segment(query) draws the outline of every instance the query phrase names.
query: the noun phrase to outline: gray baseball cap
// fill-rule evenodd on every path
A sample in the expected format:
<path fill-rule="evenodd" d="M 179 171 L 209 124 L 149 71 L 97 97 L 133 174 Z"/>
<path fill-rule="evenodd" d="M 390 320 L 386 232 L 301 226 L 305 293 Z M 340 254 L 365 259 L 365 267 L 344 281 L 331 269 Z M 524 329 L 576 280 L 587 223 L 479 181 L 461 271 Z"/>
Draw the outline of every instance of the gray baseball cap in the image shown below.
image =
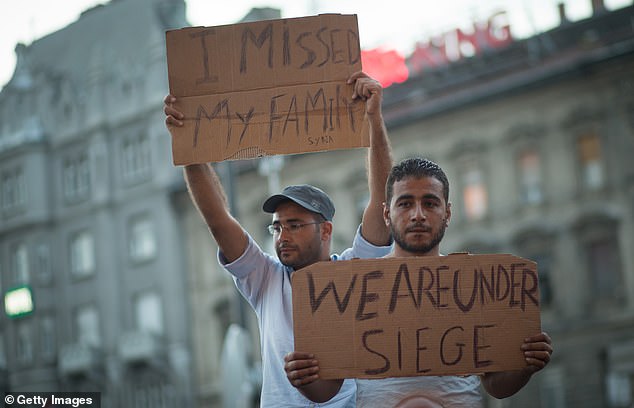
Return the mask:
<path fill-rule="evenodd" d="M 328 221 L 332 221 L 335 211 L 335 207 L 331 200 L 325 192 L 318 188 L 307 184 L 293 185 L 285 187 L 281 193 L 273 195 L 266 200 L 263 205 L 263 210 L 268 213 L 274 213 L 279 205 L 283 202 L 290 200 L 308 210 L 322 215 Z"/>

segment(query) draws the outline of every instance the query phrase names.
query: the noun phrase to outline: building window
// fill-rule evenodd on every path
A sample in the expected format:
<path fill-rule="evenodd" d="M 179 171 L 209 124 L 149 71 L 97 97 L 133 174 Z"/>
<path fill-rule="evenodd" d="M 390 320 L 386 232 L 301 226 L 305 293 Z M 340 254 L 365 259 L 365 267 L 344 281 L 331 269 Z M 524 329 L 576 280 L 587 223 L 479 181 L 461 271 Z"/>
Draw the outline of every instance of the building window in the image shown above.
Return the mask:
<path fill-rule="evenodd" d="M 554 249 L 556 245 L 555 238 L 551 231 L 531 228 L 523 231 L 513 239 L 514 252 L 527 259 L 536 262 L 537 266 L 540 297 L 540 304 L 543 308 L 551 306 L 555 300 L 556 293 L 554 293 L 554 258 L 555 254 Z"/>
<path fill-rule="evenodd" d="M 47 284 L 51 283 L 52 279 L 52 275 L 50 255 L 50 250 L 48 244 L 40 243 L 35 250 L 35 266 L 36 272 L 42 284 Z"/>
<path fill-rule="evenodd" d="M 51 360 L 55 356 L 56 352 L 56 345 L 55 326 L 53 318 L 49 316 L 46 316 L 41 319 L 40 324 L 40 340 L 41 354 L 43 358 Z"/>
<path fill-rule="evenodd" d="M 71 240 L 70 249 L 71 273 L 76 277 L 85 277 L 94 274 L 95 270 L 95 255 L 93 235 L 86 231 L 82 231 L 74 235 Z"/>
<path fill-rule="evenodd" d="M 13 170 L 3 172 L 1 180 L 2 184 L 0 189 L 2 210 L 6 213 L 11 213 L 21 209 L 26 203 L 26 184 L 24 175 L 21 169 L 18 168 Z"/>
<path fill-rule="evenodd" d="M 33 359 L 33 347 L 32 343 L 33 337 L 31 332 L 31 328 L 28 322 L 20 322 L 17 328 L 17 332 L 16 353 L 18 362 L 23 365 L 27 365 L 31 363 Z"/>
<path fill-rule="evenodd" d="M 30 281 L 30 276 L 27 246 L 21 243 L 12 247 L 10 251 L 10 257 L 13 285 L 17 285 L 28 284 Z"/>
<path fill-rule="evenodd" d="M 6 354 L 5 350 L 4 341 L 4 336 L 2 332 L 0 330 L 0 370 L 6 370 L 7 368 Z"/>
<path fill-rule="evenodd" d="M 123 180 L 127 183 L 134 183 L 146 180 L 151 174 L 150 145 L 147 136 L 142 135 L 129 138 L 123 142 L 122 151 L 122 158 L 123 162 L 122 171 Z"/>
<path fill-rule="evenodd" d="M 90 172 L 89 163 L 86 155 L 84 154 L 78 155 L 80 156 L 65 159 L 63 167 L 63 190 L 65 199 L 70 202 L 74 202 L 84 200 L 89 196 L 90 186 Z"/>
<path fill-rule="evenodd" d="M 124 394 L 124 406 L 134 408 L 139 408 L 152 407 L 159 408 L 175 406 L 175 390 L 173 385 L 167 383 L 163 380 L 158 378 L 143 378 L 140 381 L 135 379 L 135 383 L 126 386 L 127 390 Z"/>
<path fill-rule="evenodd" d="M 139 330 L 145 332 L 159 335 L 164 332 L 162 306 L 160 297 L 156 293 L 148 292 L 137 296 L 135 300 L 135 305 L 136 323 Z"/>
<path fill-rule="evenodd" d="M 541 203 L 543 200 L 541 167 L 540 162 L 540 156 L 536 151 L 531 149 L 532 150 L 526 150 L 520 153 L 518 159 L 518 164 L 520 178 L 519 182 L 521 191 L 521 196 L 522 202 L 529 205 L 533 205 Z"/>
<path fill-rule="evenodd" d="M 632 407 L 632 386 L 634 382 L 634 377 L 631 373 L 623 372 L 609 372 L 605 379 L 606 385 L 607 400 L 609 401 L 610 407 L 627 408 Z"/>
<path fill-rule="evenodd" d="M 465 215 L 469 221 L 477 221 L 482 219 L 486 216 L 488 203 L 487 200 L 487 192 L 485 187 L 483 174 L 481 169 L 475 165 L 471 165 L 466 168 L 461 175 L 463 199 Z"/>
<path fill-rule="evenodd" d="M 585 252 L 588 258 L 588 265 L 591 277 L 591 289 L 594 293 L 595 299 L 610 299 L 619 298 L 623 296 L 621 263 L 617 240 L 610 238 L 597 238 L 589 241 L 585 243 Z"/>
<path fill-rule="evenodd" d="M 543 371 L 544 375 L 540 377 L 540 383 L 539 381 L 541 407 L 546 408 L 566 408 L 565 389 L 565 376 L 562 368 L 555 364 L 551 363 L 548 370 Z"/>
<path fill-rule="evenodd" d="M 96 307 L 89 305 L 77 309 L 76 314 L 76 337 L 79 343 L 95 347 L 99 347 L 101 344 L 101 338 L 99 326 L 99 316 Z"/>
<path fill-rule="evenodd" d="M 537 263 L 537 264 L 540 298 L 540 307 L 549 307 L 553 303 L 552 274 L 552 257 L 551 253 L 543 252 L 527 257 Z"/>
<path fill-rule="evenodd" d="M 136 262 L 139 262 L 151 259 L 156 255 L 156 241 L 153 224 L 150 218 L 145 216 L 135 218 L 130 224 L 129 235 L 129 251 L 130 259 Z"/>
<path fill-rule="evenodd" d="M 605 181 L 600 140 L 596 134 L 589 134 L 581 137 L 577 140 L 577 147 L 580 166 L 582 187 L 587 190 L 596 190 L 603 187 Z"/>

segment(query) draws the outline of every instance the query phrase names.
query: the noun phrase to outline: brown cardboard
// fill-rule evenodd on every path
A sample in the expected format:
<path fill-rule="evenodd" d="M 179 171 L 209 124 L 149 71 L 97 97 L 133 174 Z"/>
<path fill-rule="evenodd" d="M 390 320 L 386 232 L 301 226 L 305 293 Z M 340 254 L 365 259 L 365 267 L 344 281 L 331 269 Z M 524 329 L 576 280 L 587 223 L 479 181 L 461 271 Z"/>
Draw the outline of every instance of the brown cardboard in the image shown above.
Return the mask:
<path fill-rule="evenodd" d="M 535 262 L 508 254 L 470 255 L 465 253 L 438 257 L 417 257 L 321 262 L 292 273 L 295 350 L 314 353 L 319 362 L 321 378 L 375 378 L 426 375 L 461 375 L 521 369 L 526 365 L 520 346 L 525 338 L 541 332 L 537 267 Z"/>
<path fill-rule="evenodd" d="M 174 165 L 249 158 L 278 154 L 288 154 L 369 146 L 368 128 L 364 119 L 365 103 L 352 99 L 352 86 L 345 82 L 351 74 L 361 70 L 360 47 L 356 15 L 324 14 L 318 16 L 254 22 L 212 27 L 197 27 L 166 31 L 166 42 L 170 93 L 178 98 L 174 107 L 185 114 L 184 127 L 171 127 Z"/>

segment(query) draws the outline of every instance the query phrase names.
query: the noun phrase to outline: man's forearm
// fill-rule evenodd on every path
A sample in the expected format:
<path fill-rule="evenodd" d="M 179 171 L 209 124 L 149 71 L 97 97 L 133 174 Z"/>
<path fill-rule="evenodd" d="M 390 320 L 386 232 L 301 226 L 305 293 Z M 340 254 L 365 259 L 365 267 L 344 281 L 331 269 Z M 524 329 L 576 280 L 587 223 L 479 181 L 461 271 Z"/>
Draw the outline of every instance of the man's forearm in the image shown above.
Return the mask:
<path fill-rule="evenodd" d="M 385 125 L 381 114 L 369 117 L 370 131 L 370 147 L 368 153 L 368 175 L 370 191 L 370 201 L 375 200 L 381 208 L 385 198 L 385 185 L 393 164 L 392 152 Z"/>
<path fill-rule="evenodd" d="M 238 258 L 245 251 L 247 244 L 247 236 L 238 222 L 230 213 L 225 192 L 216 173 L 209 164 L 185 165 L 184 175 L 192 200 L 205 221 L 224 256 L 230 262 Z"/>
<path fill-rule="evenodd" d="M 213 169 L 209 164 L 193 164 L 184 167 L 184 176 L 190 196 L 199 211 L 210 227 L 214 220 L 212 216 L 221 212 L 228 212 L 228 208 L 227 199 L 223 188 L 217 175 Z"/>
<path fill-rule="evenodd" d="M 369 201 L 363 217 L 363 236 L 370 242 L 377 245 L 386 245 L 390 243 L 390 233 L 383 221 L 383 204 L 385 200 L 385 187 L 387 179 L 393 163 L 391 147 L 389 141 L 386 128 L 380 113 L 368 117 L 370 128 L 370 146 L 367 157 Z"/>

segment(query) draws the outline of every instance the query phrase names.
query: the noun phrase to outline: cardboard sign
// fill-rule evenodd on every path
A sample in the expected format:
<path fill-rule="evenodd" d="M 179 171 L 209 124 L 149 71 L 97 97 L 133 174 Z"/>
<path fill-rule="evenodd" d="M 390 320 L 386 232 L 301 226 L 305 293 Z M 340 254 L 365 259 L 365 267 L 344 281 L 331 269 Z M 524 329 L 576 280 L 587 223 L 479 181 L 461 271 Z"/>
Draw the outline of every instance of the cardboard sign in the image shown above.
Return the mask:
<path fill-rule="evenodd" d="M 460 375 L 521 369 L 527 365 L 520 347 L 525 338 L 541 332 L 537 267 L 534 262 L 508 254 L 482 255 L 454 254 L 440 257 L 417 257 L 321 262 L 292 273 L 295 350 L 314 353 L 320 363 L 320 378 L 375 378 L 426 375 Z"/>
<path fill-rule="evenodd" d="M 368 127 L 364 120 L 365 103 L 352 98 L 352 86 L 345 83 L 351 74 L 361 70 L 361 55 L 356 15 L 325 14 L 317 16 L 210 27 L 197 27 L 166 31 L 166 42 L 170 93 L 178 98 L 175 108 L 185 114 L 184 127 L 171 127 L 175 165 L 250 158 L 264 156 L 369 146 Z"/>

